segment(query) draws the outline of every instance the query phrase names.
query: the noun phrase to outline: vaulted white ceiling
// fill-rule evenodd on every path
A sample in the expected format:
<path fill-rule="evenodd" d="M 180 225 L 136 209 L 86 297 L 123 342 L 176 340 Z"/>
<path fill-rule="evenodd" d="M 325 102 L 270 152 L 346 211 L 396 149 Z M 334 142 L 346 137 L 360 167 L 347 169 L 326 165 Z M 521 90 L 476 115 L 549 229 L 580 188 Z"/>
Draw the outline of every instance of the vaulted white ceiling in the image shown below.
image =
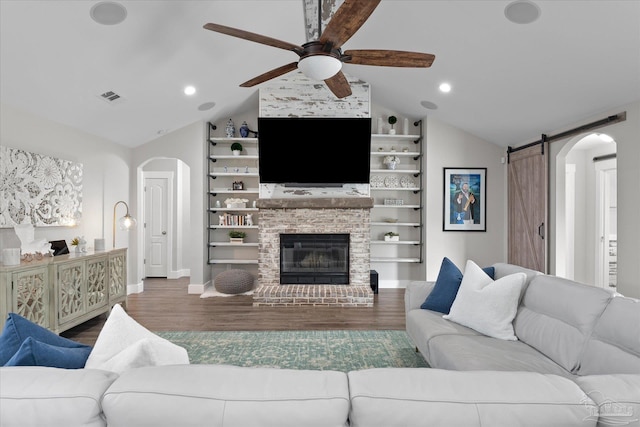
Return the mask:
<path fill-rule="evenodd" d="M 256 107 L 259 87 L 241 88 L 237 85 L 264 72 L 298 59 L 292 52 L 203 30 L 207 21 L 238 28 L 296 44 L 306 43 L 304 0 L 202 0 L 120 1 L 127 9 L 127 19 L 122 24 L 105 26 L 92 21 L 89 12 L 95 1 L 62 1 L 0 0 L 0 102 L 133 148 L 195 121 L 208 120 L 221 123 L 234 113 Z M 599 113 L 640 99 L 640 0 L 565 0 L 537 1 L 542 16 L 532 24 L 516 24 L 506 20 L 504 10 L 511 1 L 491 0 L 448 1 L 384 0 L 360 29 L 342 49 L 398 49 L 436 54 L 432 68 L 412 69 L 344 64 L 344 73 L 371 83 L 372 102 L 410 119 L 432 116 L 501 146 L 517 145 Z M 122 101 L 109 104 L 98 95 L 111 90 L 122 96 Z M 446 95 L 438 91 L 439 83 L 450 82 L 454 89 Z M 192 98 L 183 95 L 183 88 L 190 83 L 198 90 Z M 438 109 L 425 109 L 421 104 L 424 100 L 436 104 Z M 214 101 L 214 108 L 201 111 L 199 106 Z"/>

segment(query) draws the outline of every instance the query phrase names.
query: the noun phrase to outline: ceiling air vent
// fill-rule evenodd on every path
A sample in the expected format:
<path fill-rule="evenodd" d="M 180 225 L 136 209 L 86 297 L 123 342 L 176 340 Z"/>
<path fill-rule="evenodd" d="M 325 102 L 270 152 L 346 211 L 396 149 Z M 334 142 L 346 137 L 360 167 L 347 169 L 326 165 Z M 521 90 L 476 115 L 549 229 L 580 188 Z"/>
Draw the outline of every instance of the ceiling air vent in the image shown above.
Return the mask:
<path fill-rule="evenodd" d="M 109 104 L 113 105 L 121 102 L 125 99 L 116 93 L 112 91 L 108 91 L 99 95 L 101 99 L 102 99 Z"/>

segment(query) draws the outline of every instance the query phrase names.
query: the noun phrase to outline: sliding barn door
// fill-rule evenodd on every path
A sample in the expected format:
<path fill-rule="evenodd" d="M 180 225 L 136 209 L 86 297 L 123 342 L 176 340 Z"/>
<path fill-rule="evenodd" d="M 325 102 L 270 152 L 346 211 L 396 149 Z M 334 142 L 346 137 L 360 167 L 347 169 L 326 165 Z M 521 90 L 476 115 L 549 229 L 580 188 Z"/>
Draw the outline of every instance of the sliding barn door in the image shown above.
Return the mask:
<path fill-rule="evenodd" d="M 547 213 L 548 199 L 548 142 L 541 143 L 509 153 L 508 180 L 508 262 L 513 264 L 547 273 L 547 243 L 548 217 Z"/>

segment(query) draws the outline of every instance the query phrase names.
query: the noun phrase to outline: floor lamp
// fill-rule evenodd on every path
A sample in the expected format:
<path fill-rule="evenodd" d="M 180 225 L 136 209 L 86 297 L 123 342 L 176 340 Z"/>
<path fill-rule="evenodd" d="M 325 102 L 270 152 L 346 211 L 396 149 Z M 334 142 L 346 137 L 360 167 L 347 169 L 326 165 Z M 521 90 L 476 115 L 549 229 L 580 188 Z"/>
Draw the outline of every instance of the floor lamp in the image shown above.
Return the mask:
<path fill-rule="evenodd" d="M 116 209 L 119 204 L 123 204 L 126 208 L 126 214 L 117 221 L 120 229 L 124 230 L 128 230 L 131 228 L 135 227 L 137 223 L 136 219 L 132 217 L 129 213 L 129 208 L 126 202 L 122 201 L 118 201 L 114 206 L 113 221 L 113 247 L 115 250 L 116 244 L 116 235 L 115 237 L 116 230 Z"/>

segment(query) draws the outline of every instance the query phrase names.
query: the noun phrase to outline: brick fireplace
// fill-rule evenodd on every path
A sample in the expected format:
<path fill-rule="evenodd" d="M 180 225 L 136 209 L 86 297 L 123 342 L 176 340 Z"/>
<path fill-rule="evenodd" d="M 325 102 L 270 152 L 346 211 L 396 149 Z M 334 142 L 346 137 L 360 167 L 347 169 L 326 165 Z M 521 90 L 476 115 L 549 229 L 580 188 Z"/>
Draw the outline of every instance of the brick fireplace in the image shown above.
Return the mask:
<path fill-rule="evenodd" d="M 253 306 L 280 306 L 311 305 L 353 307 L 373 307 L 374 295 L 370 285 L 370 210 L 373 205 L 372 198 L 365 198 L 259 199 L 257 205 L 260 209 L 259 213 L 258 284 L 253 296 Z M 349 234 L 349 284 L 316 283 L 310 284 L 281 284 L 280 275 L 280 234 L 313 234 Z"/>

